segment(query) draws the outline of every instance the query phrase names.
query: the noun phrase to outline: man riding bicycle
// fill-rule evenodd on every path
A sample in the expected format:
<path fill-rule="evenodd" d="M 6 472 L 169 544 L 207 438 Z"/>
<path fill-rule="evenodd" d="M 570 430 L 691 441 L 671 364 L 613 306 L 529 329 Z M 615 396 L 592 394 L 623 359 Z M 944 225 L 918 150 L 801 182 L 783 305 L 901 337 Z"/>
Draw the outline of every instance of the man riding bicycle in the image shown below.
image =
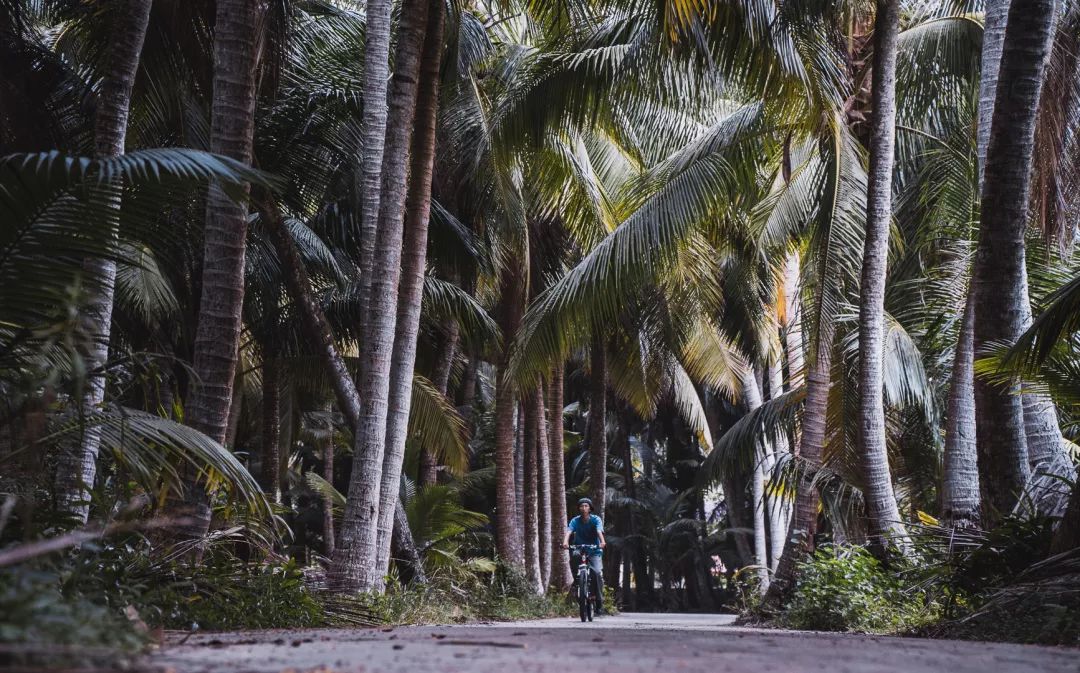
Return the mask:
<path fill-rule="evenodd" d="M 596 605 L 598 614 L 604 614 L 602 598 L 603 579 L 602 550 L 606 545 L 602 521 L 599 516 L 592 514 L 592 501 L 588 498 L 581 498 L 578 502 L 580 514 L 569 521 L 562 548 L 569 549 L 573 537 L 573 545 L 594 545 L 598 547 L 588 553 L 589 566 L 596 580 Z M 574 558 L 571 554 L 571 567 L 574 567 Z M 576 574 L 573 584 L 577 584 Z"/>

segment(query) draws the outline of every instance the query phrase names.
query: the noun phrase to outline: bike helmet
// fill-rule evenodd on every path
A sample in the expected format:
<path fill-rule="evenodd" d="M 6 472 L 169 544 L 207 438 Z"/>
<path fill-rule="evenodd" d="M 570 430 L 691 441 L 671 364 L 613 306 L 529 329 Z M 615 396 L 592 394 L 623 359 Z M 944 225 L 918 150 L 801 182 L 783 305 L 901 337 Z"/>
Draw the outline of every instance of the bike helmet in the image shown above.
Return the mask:
<path fill-rule="evenodd" d="M 591 508 L 593 507 L 593 503 L 591 499 L 587 497 L 584 497 L 579 499 L 578 504 L 579 506 L 583 504 L 588 504 Z"/>

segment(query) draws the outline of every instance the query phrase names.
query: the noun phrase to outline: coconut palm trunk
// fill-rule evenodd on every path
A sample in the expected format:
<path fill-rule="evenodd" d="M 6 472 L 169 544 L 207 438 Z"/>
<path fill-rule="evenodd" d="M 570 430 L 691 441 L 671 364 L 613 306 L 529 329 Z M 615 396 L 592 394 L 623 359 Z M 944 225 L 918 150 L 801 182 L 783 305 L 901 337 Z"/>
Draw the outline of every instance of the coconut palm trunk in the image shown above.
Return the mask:
<path fill-rule="evenodd" d="M 408 194 L 404 205 L 405 229 L 402 251 L 401 274 L 390 376 L 390 385 L 377 534 L 377 556 L 378 578 L 384 577 L 388 569 L 391 533 L 394 528 L 394 505 L 398 498 L 408 425 L 427 256 L 427 245 L 435 151 L 440 69 L 443 44 L 443 1 L 423 0 L 430 4 L 419 68 L 419 87 L 416 96 Z"/>
<path fill-rule="evenodd" d="M 263 216 L 282 269 L 287 291 L 298 310 L 302 330 L 308 341 L 316 346 L 323 367 L 335 393 L 335 399 L 351 432 L 355 435 L 360 423 L 360 403 L 358 391 L 335 344 L 332 332 L 323 312 L 314 295 L 308 274 L 300 259 L 295 243 L 286 229 L 279 210 L 271 199 L 262 204 Z M 411 564 L 408 574 L 412 581 L 423 583 L 426 579 L 418 558 L 413 558 L 415 547 L 402 504 L 399 498 L 395 504 L 395 529 L 391 548 L 400 550 L 394 554 L 404 563 Z M 324 514 L 324 532 L 327 556 L 332 556 L 336 546 L 332 513 L 328 504 Z M 333 484 L 333 440 L 326 446 L 324 477 L 329 483 Z M 402 581 L 408 581 L 403 572 Z"/>
<path fill-rule="evenodd" d="M 953 364 L 948 402 L 941 497 L 941 508 L 942 518 L 946 525 L 957 527 L 978 526 L 980 519 L 980 500 L 976 437 L 973 360 L 974 356 L 973 330 L 974 326 L 974 295 L 969 292 L 960 327 Z"/>
<path fill-rule="evenodd" d="M 201 289 L 194 346 L 193 381 L 187 399 L 185 423 L 216 441 L 224 443 L 231 404 L 241 330 L 247 226 L 247 209 L 226 196 L 217 185 L 211 184 L 207 198 Z M 214 41 L 214 71 L 210 139 L 210 150 L 246 164 L 251 164 L 256 96 L 256 77 L 261 41 L 262 4 L 256 0 L 220 0 L 216 6 Z M 196 537 L 206 534 L 211 520 L 208 494 L 186 467 L 184 502 L 179 507 L 189 522 L 178 529 L 180 535 Z"/>
<path fill-rule="evenodd" d="M 384 479 L 384 468 L 391 390 L 391 375 L 396 329 L 401 268 L 408 161 L 418 90 L 417 86 L 430 0 L 409 0 L 403 5 L 395 54 L 395 68 L 389 96 L 390 120 L 386 128 L 375 253 L 371 268 L 370 294 L 364 310 L 367 322 L 360 354 L 361 369 L 359 390 L 362 403 L 360 425 L 354 439 L 354 460 L 338 544 L 328 577 L 332 585 L 340 590 L 363 591 L 381 588 L 383 575 L 379 560 L 380 502 L 388 488 L 395 493 L 399 486 L 396 481 L 389 487 Z M 412 380 L 411 371 L 400 373 Z"/>
<path fill-rule="evenodd" d="M 361 337 L 365 336 L 367 318 L 364 314 L 369 301 L 382 191 L 382 171 L 388 115 L 388 85 L 390 77 L 391 12 L 394 0 L 366 0 L 365 7 L 363 90 L 363 112 L 361 132 L 363 140 L 363 153 L 357 185 L 361 232 L 360 241 L 360 269 Z"/>
<path fill-rule="evenodd" d="M 534 408 L 533 414 L 536 425 L 534 430 L 536 446 L 537 480 L 537 499 L 538 515 L 537 520 L 539 544 L 540 578 L 541 594 L 546 590 L 550 583 L 552 567 L 553 549 L 551 499 L 551 485 L 549 439 L 546 410 L 542 385 L 538 385 L 533 391 L 529 402 Z"/>
<path fill-rule="evenodd" d="M 281 458 L 280 454 L 281 434 L 281 380 L 280 361 L 274 352 L 268 352 L 263 362 L 262 401 L 262 438 L 261 470 L 263 490 L 271 502 L 281 504 Z"/>
<path fill-rule="evenodd" d="M 757 568 L 756 573 L 759 581 L 757 589 L 762 593 L 766 592 L 770 584 L 768 550 L 768 539 L 766 525 L 766 506 L 765 483 L 766 455 L 763 446 L 759 445 L 755 449 L 751 477 L 751 493 L 753 509 L 753 565 Z M 753 412 L 763 404 L 759 385 L 753 369 L 745 366 L 739 374 L 740 384 L 742 388 L 743 400 L 747 413 Z"/>
<path fill-rule="evenodd" d="M 783 280 L 784 304 L 784 318 L 782 322 L 785 352 L 787 359 L 789 376 L 787 389 L 797 388 L 803 385 L 805 378 L 805 347 L 802 320 L 801 285 L 800 278 L 800 254 L 796 251 L 789 253 L 785 262 Z"/>
<path fill-rule="evenodd" d="M 533 591 L 538 594 L 542 592 L 542 576 L 539 526 L 539 463 L 537 459 L 538 433 L 540 426 L 537 419 L 537 410 L 530 393 L 521 404 L 522 413 L 523 433 L 522 450 L 524 478 L 523 489 L 524 543 L 526 576 Z"/>
<path fill-rule="evenodd" d="M 607 445 L 606 429 L 607 423 L 607 361 L 606 350 L 602 337 L 594 335 L 590 360 L 590 380 L 591 384 L 590 397 L 588 437 L 589 441 L 591 498 L 593 502 L 593 511 L 603 520 L 605 512 L 606 487 Z"/>
<path fill-rule="evenodd" d="M 964 527 L 978 525 L 980 518 L 980 498 L 978 476 L 974 387 L 974 291 L 969 287 L 952 366 L 948 399 L 941 499 L 942 516 L 947 525 Z M 985 5 L 977 129 L 977 165 L 978 179 L 981 186 L 987 148 L 1009 4 L 1008 0 L 988 0 Z"/>
<path fill-rule="evenodd" d="M 976 357 L 996 343 L 1013 343 L 1024 330 L 1027 307 L 1024 233 L 1026 222 L 1036 121 L 1046 61 L 1050 51 L 1055 20 L 1054 0 L 1014 2 L 1009 11 L 998 78 L 1010 86 L 997 87 L 983 181 L 979 239 L 972 284 L 975 296 L 974 343 Z M 1015 385 L 1001 385 L 978 378 L 975 382 L 980 481 L 984 501 L 983 516 L 991 523 L 1012 509 L 1030 476 L 1022 400 Z"/>
<path fill-rule="evenodd" d="M 815 482 L 817 470 L 821 467 L 825 443 L 834 331 L 828 323 L 819 325 L 813 362 L 807 376 L 807 393 L 802 418 L 802 432 L 797 453 L 800 458 L 801 474 L 789 531 L 778 566 L 766 597 L 766 603 L 776 606 L 793 585 L 798 563 L 808 554 L 813 552 L 820 498 Z"/>
<path fill-rule="evenodd" d="M 788 531 L 791 513 L 790 498 L 777 482 L 772 488 L 767 490 L 769 541 L 769 567 L 771 572 L 775 573 Z M 774 399 L 783 393 L 783 379 L 782 364 L 778 357 L 769 366 L 769 390 L 770 398 Z M 790 451 L 789 437 L 781 432 L 772 448 L 772 454 L 768 469 L 772 474 L 779 462 L 787 458 Z"/>
<path fill-rule="evenodd" d="M 551 501 L 551 538 L 554 546 L 553 551 L 551 577 L 551 587 L 559 591 L 568 591 L 572 581 L 568 556 L 561 548 L 561 542 L 568 522 L 567 511 L 563 439 L 564 377 L 564 366 L 560 363 L 553 368 L 551 379 L 548 385 L 548 399 L 547 408 L 549 415 L 549 437 Z"/>
<path fill-rule="evenodd" d="M 116 5 L 114 12 L 116 19 L 108 60 L 108 68 L 102 81 L 97 103 L 94 132 L 94 154 L 101 159 L 124 154 L 132 91 L 148 24 L 152 0 L 130 0 Z M 108 359 L 116 270 L 115 262 L 111 259 L 91 258 L 84 261 L 83 270 L 88 283 L 86 304 L 82 314 L 84 330 L 89 339 L 89 347 L 84 356 L 89 371 L 82 405 L 84 414 L 92 414 L 103 402 L 106 382 L 102 369 Z M 58 507 L 70 515 L 76 524 L 86 524 L 89 512 L 89 489 L 93 487 L 96 475 L 96 463 L 101 440 L 100 431 L 92 424 L 85 428 L 79 444 L 61 456 L 57 469 L 56 491 Z M 118 217 L 120 203 L 119 186 L 106 195 Z M 114 216 L 113 229 L 118 225 Z"/>
<path fill-rule="evenodd" d="M 324 428 L 319 437 L 318 444 L 319 453 L 323 461 L 322 477 L 330 485 L 334 485 L 334 465 L 335 455 L 334 426 L 330 415 L 332 410 L 331 402 L 327 401 L 321 407 Z M 323 524 L 324 556 L 332 556 L 335 544 L 335 532 L 333 506 L 332 498 L 328 496 L 323 499 Z"/>
<path fill-rule="evenodd" d="M 495 423 L 496 509 L 495 515 L 496 531 L 496 550 L 501 560 L 512 566 L 524 568 L 523 538 L 518 511 L 517 483 L 515 477 L 515 410 L 517 405 L 511 381 L 507 374 L 511 352 L 510 345 L 519 328 L 523 313 L 524 281 L 518 269 L 508 269 L 503 272 L 501 307 L 501 325 L 504 343 L 496 370 Z"/>
<path fill-rule="evenodd" d="M 905 533 L 894 492 L 887 451 L 883 390 L 884 332 L 885 322 L 884 303 L 891 211 L 892 172 L 895 141 L 896 98 L 896 64 L 900 6 L 898 0 L 878 0 L 875 20 L 872 93 L 873 108 L 868 179 L 866 230 L 861 282 L 859 328 L 859 447 L 862 463 L 864 483 L 863 493 L 872 544 L 882 548 L 899 543 L 902 547 Z"/>

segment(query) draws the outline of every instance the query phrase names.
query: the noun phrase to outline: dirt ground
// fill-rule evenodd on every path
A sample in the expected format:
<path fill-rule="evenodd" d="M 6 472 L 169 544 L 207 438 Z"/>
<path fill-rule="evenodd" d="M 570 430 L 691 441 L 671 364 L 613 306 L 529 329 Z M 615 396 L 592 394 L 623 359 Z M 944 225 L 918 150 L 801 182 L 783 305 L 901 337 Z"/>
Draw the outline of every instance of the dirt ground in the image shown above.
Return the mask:
<path fill-rule="evenodd" d="M 568 619 L 482 625 L 340 630 L 263 631 L 195 635 L 181 643 L 183 636 L 172 636 L 148 662 L 148 669 L 181 673 L 507 673 L 573 672 L 666 673 L 885 673 L 1080 673 L 1080 650 L 1017 645 L 750 629 L 733 626 L 730 615 L 621 614 L 588 624 Z"/>

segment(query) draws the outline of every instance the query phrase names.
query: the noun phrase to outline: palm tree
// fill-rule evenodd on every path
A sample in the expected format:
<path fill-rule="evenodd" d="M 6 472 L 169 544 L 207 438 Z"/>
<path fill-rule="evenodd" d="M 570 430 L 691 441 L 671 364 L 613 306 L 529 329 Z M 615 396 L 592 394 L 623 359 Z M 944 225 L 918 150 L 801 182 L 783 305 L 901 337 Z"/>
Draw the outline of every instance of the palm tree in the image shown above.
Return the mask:
<path fill-rule="evenodd" d="M 558 591 L 565 591 L 571 584 L 571 572 L 568 558 L 559 545 L 567 524 L 566 492 L 563 413 L 564 403 L 564 365 L 560 363 L 552 368 L 552 374 L 547 387 L 548 397 L 547 401 L 550 462 L 551 539 L 554 546 L 551 575 L 552 587 Z"/>
<path fill-rule="evenodd" d="M 595 513 L 603 519 L 605 513 L 607 465 L 607 355 L 603 338 L 598 335 L 593 338 L 590 354 L 590 377 L 592 388 L 590 396 L 588 442 L 590 461 L 590 477 L 591 497 Z"/>
<path fill-rule="evenodd" d="M 379 535 L 377 565 L 380 577 L 386 574 L 389 558 L 389 536 L 394 524 L 391 510 L 397 500 L 409 418 L 413 371 L 415 361 L 426 265 L 439 95 L 439 83 L 443 46 L 444 4 L 441 0 L 433 0 L 430 7 L 419 71 L 419 91 L 416 104 L 416 120 L 412 145 L 407 201 L 404 206 L 405 228 L 401 277 L 390 377 L 390 391 L 383 478 L 379 510 Z M 441 390 L 445 395 L 447 372 L 441 376 Z"/>
<path fill-rule="evenodd" d="M 1055 17 L 1055 2 L 1016 2 L 1010 7 L 998 79 L 1011 84 L 997 89 L 983 181 L 979 241 L 972 284 L 975 296 L 974 345 L 977 356 L 996 342 L 1014 343 L 1023 332 L 1026 309 L 1025 229 L 1036 120 L 1046 59 L 1049 54 Z M 1030 476 L 1022 400 L 1016 393 L 1016 384 L 1003 386 L 977 377 L 974 385 L 979 433 L 979 470 L 985 508 L 983 514 L 991 521 L 1011 510 Z"/>
<path fill-rule="evenodd" d="M 376 243 L 368 281 L 362 281 L 369 294 L 363 303 L 360 383 L 358 387 L 362 403 L 361 425 L 354 439 L 354 460 L 346 506 L 331 574 L 333 585 L 342 590 L 366 590 L 380 588 L 382 581 L 378 562 L 380 506 L 384 493 L 396 493 L 399 486 L 398 473 L 383 470 L 385 461 L 391 375 L 400 281 L 408 157 L 418 90 L 417 86 L 429 5 L 428 0 L 414 0 L 404 5 L 395 54 L 395 69 L 388 100 L 391 111 L 384 140 L 377 228 Z M 400 455 L 390 459 L 400 466 Z M 383 536 L 389 536 L 390 528 L 383 528 Z"/>
<path fill-rule="evenodd" d="M 871 132 L 867 203 L 867 218 L 860 293 L 859 332 L 859 391 L 860 395 L 859 440 L 864 472 L 864 495 L 872 540 L 881 547 L 900 541 L 905 532 L 893 490 L 887 452 L 883 393 L 884 303 L 889 234 L 892 212 L 892 178 L 895 137 L 897 40 L 899 31 L 899 1 L 879 0 L 875 19 L 872 96 L 873 114 Z"/>
<path fill-rule="evenodd" d="M 542 384 L 538 384 L 534 389 L 527 403 L 533 406 L 536 426 L 534 431 L 536 446 L 537 479 L 538 532 L 541 594 L 549 587 L 552 574 L 552 560 L 554 555 L 561 555 L 561 550 L 554 546 L 559 538 L 553 535 L 551 464 L 548 423 Z"/>
<path fill-rule="evenodd" d="M 124 154 L 133 87 L 149 19 L 151 0 L 133 0 L 122 7 L 116 6 L 110 14 L 115 23 L 108 64 L 98 96 L 94 135 L 94 154 L 98 158 L 116 157 Z M 86 383 L 83 406 L 86 414 L 92 413 L 104 400 L 106 379 L 103 369 L 108 358 L 117 264 L 111 257 L 86 259 L 82 267 L 89 281 L 87 304 L 83 317 L 90 341 L 85 364 L 91 373 Z M 89 513 L 89 488 L 93 488 L 101 436 L 96 428 L 89 425 L 74 452 L 63 454 L 57 473 L 57 501 L 60 508 L 68 512 L 78 524 L 85 524 Z M 106 196 L 114 203 L 114 210 L 119 210 L 119 193 Z"/>
<path fill-rule="evenodd" d="M 185 423 L 219 443 L 224 441 L 232 398 L 241 328 L 241 312 L 244 294 L 244 267 L 247 227 L 246 207 L 229 198 L 218 186 L 211 185 L 207 199 L 201 288 L 194 347 L 193 372 L 195 379 L 187 398 Z M 253 140 L 257 66 L 259 59 L 261 4 L 255 0 L 223 0 L 216 5 L 214 51 L 214 75 L 210 138 L 211 151 L 247 164 L 251 164 Z M 205 491 L 190 474 L 182 508 L 192 522 L 177 531 L 182 534 L 197 537 L 205 534 L 210 525 L 210 506 Z"/>

